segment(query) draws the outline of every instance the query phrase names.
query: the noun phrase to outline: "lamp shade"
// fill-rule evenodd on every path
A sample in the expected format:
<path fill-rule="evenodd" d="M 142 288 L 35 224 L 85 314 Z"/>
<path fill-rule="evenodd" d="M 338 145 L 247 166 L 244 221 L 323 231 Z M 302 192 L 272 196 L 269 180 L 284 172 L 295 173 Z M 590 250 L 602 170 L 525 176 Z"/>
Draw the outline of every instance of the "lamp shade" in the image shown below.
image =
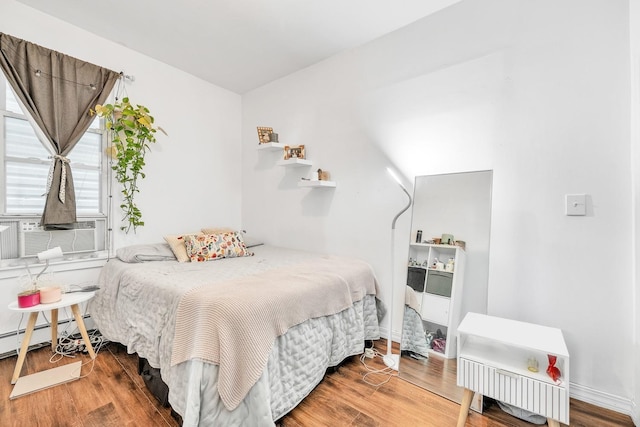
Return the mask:
<path fill-rule="evenodd" d="M 60 246 L 47 250 L 43 251 L 37 254 L 39 261 L 46 261 L 48 260 L 61 258 L 63 257 L 63 253 Z"/>

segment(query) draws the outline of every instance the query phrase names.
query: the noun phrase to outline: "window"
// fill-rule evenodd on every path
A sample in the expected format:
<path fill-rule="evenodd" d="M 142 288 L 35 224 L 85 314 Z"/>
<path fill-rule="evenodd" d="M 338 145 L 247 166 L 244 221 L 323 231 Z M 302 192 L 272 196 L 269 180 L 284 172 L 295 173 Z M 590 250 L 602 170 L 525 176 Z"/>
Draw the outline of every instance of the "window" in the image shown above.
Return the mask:
<path fill-rule="evenodd" d="M 13 232 L 0 235 L 0 246 L 2 259 L 24 256 L 24 249 L 20 249 L 23 224 L 28 221 L 31 227 L 37 225 L 44 209 L 46 185 L 51 162 L 49 149 L 40 142 L 33 127 L 22 111 L 12 90 L 0 72 L 0 156 L 2 160 L 0 167 L 3 182 L 0 186 L 0 224 L 16 228 Z M 90 128 L 67 156 L 70 160 L 75 191 L 78 221 L 98 219 L 103 223 L 99 228 L 104 229 L 106 205 L 106 166 L 102 154 L 106 145 L 106 139 L 103 135 L 100 121 L 97 117 Z M 96 249 L 104 249 L 104 236 L 98 238 Z"/>
<path fill-rule="evenodd" d="M 24 116 L 9 85 L 5 81 L 7 109 L 11 111 L 4 114 L 4 155 L 5 201 L 3 214 L 41 214 L 44 208 L 46 184 L 51 162 L 49 158 L 50 153 L 38 139 L 34 130 L 30 123 Z M 68 156 L 72 166 L 78 215 L 97 214 L 101 213 L 100 193 L 101 157 L 102 135 L 99 121 L 97 117 L 92 125 Z"/>

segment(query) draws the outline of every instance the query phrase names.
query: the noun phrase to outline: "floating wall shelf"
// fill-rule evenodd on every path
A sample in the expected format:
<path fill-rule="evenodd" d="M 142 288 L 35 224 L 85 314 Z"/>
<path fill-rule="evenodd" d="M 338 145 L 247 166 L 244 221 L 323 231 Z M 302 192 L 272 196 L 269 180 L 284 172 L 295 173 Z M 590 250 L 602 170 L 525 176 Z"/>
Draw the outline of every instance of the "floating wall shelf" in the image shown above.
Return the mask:
<path fill-rule="evenodd" d="M 270 143 L 263 143 L 258 145 L 258 150 L 275 150 L 273 151 L 279 150 L 283 150 L 285 145 L 284 143 L 272 142 L 268 142 Z"/>
<path fill-rule="evenodd" d="M 335 188 L 336 186 L 336 182 L 334 181 L 324 181 L 316 180 L 318 181 L 307 180 L 303 180 L 298 183 L 299 188 L 300 187 L 319 188 Z"/>
<path fill-rule="evenodd" d="M 313 164 L 312 161 L 306 159 L 293 158 L 293 159 L 285 160 L 281 160 L 277 163 L 281 166 L 294 167 L 310 166 Z"/>

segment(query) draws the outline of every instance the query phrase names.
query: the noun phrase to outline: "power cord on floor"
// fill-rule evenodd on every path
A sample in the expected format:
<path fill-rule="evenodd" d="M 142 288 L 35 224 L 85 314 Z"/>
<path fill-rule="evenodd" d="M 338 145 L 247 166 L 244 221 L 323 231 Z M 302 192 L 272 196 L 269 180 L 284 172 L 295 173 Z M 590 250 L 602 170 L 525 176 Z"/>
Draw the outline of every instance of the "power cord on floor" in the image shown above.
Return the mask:
<path fill-rule="evenodd" d="M 50 362 L 54 363 L 65 357 L 70 357 L 75 358 L 77 353 L 81 352 L 87 354 L 88 352 L 87 347 L 80 333 L 79 332 L 72 335 L 64 335 L 58 339 L 58 343 L 55 352 L 50 358 Z M 95 360 L 99 352 L 108 342 L 96 328 L 91 330 L 87 331 L 88 337 L 96 357 L 82 364 L 79 369 L 90 363 L 92 368 L 84 375 L 78 376 L 82 378 L 86 377 L 92 373 L 95 365 Z"/>
<path fill-rule="evenodd" d="M 363 365 L 368 372 L 363 375 L 363 381 L 369 385 L 377 387 L 386 384 L 393 377 L 398 377 L 397 371 L 391 368 L 387 367 L 381 369 L 373 368 L 367 365 L 366 360 L 369 359 L 373 359 L 377 357 L 383 358 L 384 354 L 380 352 L 372 346 L 371 348 L 366 348 L 363 354 L 361 355 L 360 360 Z M 377 383 L 372 382 L 367 379 L 371 375 L 383 375 L 387 377 L 385 379 Z"/>
<path fill-rule="evenodd" d="M 88 353 L 87 345 L 79 332 L 69 335 L 65 332 L 59 337 L 54 354 L 50 360 L 53 364 L 64 357 L 75 357 L 77 353 Z M 98 329 L 88 330 L 87 332 L 91 346 L 96 354 L 107 342 Z"/>
<path fill-rule="evenodd" d="M 53 355 L 50 357 L 49 362 L 53 364 L 65 357 L 75 358 L 77 353 L 81 352 L 87 354 L 88 352 L 86 344 L 80 332 L 76 332 L 77 328 L 71 334 L 69 330 L 73 319 L 70 316 L 65 307 L 63 309 L 68 319 L 64 330 L 60 332 Z M 104 338 L 98 329 L 87 330 L 87 334 L 92 347 L 97 358 L 99 352 L 109 341 Z M 24 313 L 22 313 L 16 332 L 16 354 L 20 356 L 20 327 L 24 318 Z M 85 377 L 92 373 L 95 363 L 95 357 L 79 366 L 81 367 L 91 363 L 91 370 L 87 373 L 79 378 Z M 42 314 L 50 328 L 51 323 L 43 310 Z M 86 316 L 86 308 L 84 313 Z"/>

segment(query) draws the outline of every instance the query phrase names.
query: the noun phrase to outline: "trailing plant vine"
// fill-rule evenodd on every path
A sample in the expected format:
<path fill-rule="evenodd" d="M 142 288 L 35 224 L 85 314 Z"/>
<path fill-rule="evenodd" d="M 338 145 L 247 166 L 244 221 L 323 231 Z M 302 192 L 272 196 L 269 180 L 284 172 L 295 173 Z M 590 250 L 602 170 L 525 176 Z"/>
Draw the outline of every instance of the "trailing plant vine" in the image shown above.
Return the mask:
<path fill-rule="evenodd" d="M 135 195 L 139 193 L 138 180 L 146 177 L 143 171 L 145 164 L 145 155 L 150 149 L 150 144 L 156 142 L 155 134 L 158 129 L 165 133 L 161 128 L 154 126 L 154 119 L 144 105 L 132 105 L 126 96 L 122 101 L 112 104 L 96 105 L 92 113 L 105 118 L 105 126 L 109 134 L 111 144 L 106 152 L 114 161 L 111 167 L 115 174 L 115 178 L 122 186 L 123 201 L 120 207 L 124 213 L 122 220 L 126 224 L 120 227 L 126 234 L 133 228 L 134 234 L 138 226 L 144 226 L 141 211 L 134 202 Z"/>

